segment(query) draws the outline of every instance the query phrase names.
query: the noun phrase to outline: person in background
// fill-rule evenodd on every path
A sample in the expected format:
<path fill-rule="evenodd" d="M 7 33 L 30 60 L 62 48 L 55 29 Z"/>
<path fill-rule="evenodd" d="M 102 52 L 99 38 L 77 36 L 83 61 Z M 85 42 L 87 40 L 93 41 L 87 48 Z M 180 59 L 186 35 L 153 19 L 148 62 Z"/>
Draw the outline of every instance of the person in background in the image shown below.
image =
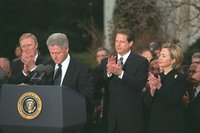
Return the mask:
<path fill-rule="evenodd" d="M 192 70 L 193 68 L 194 70 L 197 69 L 193 66 L 197 66 L 193 64 L 195 63 L 199 63 L 200 61 L 200 52 L 195 52 L 197 53 L 193 53 L 191 60 L 192 64 L 191 62 L 191 65 L 182 65 L 179 69 L 179 71 L 186 74 L 187 75 L 188 75 L 189 82 L 193 84 L 194 84 L 193 82 L 193 78 L 192 80 L 191 75 L 193 75 Z M 187 106 L 188 105 L 190 96 L 188 95 L 191 95 L 193 88 L 194 87 L 188 87 L 188 88 L 183 98 L 183 102 L 185 105 L 186 108 Z M 188 73 L 188 72 L 190 68 L 190 73 Z"/>
<path fill-rule="evenodd" d="M 178 70 L 183 74 L 188 75 L 188 70 L 190 65 L 184 64 L 183 65 L 182 64 Z"/>
<path fill-rule="evenodd" d="M 158 63 L 158 59 L 156 58 L 152 58 L 154 59 L 151 59 L 149 66 L 149 73 L 151 73 L 155 75 L 157 75 L 162 72 L 162 68 L 160 67 Z M 149 90 L 149 86 L 147 82 L 146 85 L 142 91 L 142 95 L 144 96 L 147 90 L 148 88 Z"/>
<path fill-rule="evenodd" d="M 8 79 L 11 77 L 11 70 L 10 63 L 9 59 L 4 57 L 0 57 L 0 69 L 2 69 L 5 73 Z"/>
<path fill-rule="evenodd" d="M 52 59 L 48 63 L 53 66 L 54 70 L 51 79 L 53 79 L 52 84 L 52 85 L 65 86 L 69 88 L 86 97 L 87 111 L 89 117 L 91 114 L 90 106 L 93 100 L 92 98 L 93 92 L 93 86 L 90 80 L 89 79 L 89 67 L 77 59 L 73 58 L 69 53 L 70 49 L 69 47 L 69 43 L 68 39 L 66 35 L 62 33 L 53 33 L 53 34 L 49 36 L 46 42 L 50 55 Z M 83 130 L 87 127 L 87 123 L 86 125 L 83 129 Z"/>
<path fill-rule="evenodd" d="M 160 55 L 161 47 L 161 45 L 159 41 L 154 41 L 156 42 L 152 42 L 149 44 L 149 48 L 151 52 L 152 50 L 153 56 L 155 56 L 157 59 Z"/>
<path fill-rule="evenodd" d="M 103 59 L 109 56 L 109 52 L 106 48 L 102 47 L 99 47 L 96 51 L 96 58 L 98 65 L 101 63 L 102 59 Z"/>
<path fill-rule="evenodd" d="M 197 72 L 200 72 L 200 62 L 197 62 L 196 73 L 194 74 L 197 74 L 192 76 L 194 76 L 194 80 L 195 78 L 199 83 L 200 81 L 200 73 Z"/>
<path fill-rule="evenodd" d="M 185 133 L 186 131 L 185 119 L 184 112 L 182 106 L 182 98 L 185 92 L 187 84 L 187 77 L 180 73 L 177 69 L 181 65 L 183 58 L 183 53 L 180 47 L 177 45 L 170 43 L 165 43 L 162 47 L 158 61 L 159 66 L 163 68 L 163 72 L 158 75 L 154 75 L 153 73 L 150 73 L 148 79 L 149 90 L 146 93 L 145 97 L 145 101 L 146 105 L 150 108 L 150 116 L 149 120 L 148 133 Z"/>
<path fill-rule="evenodd" d="M 200 63 L 195 62 L 191 64 L 188 71 L 188 78 L 192 85 L 191 90 L 189 96 L 189 103 L 186 109 L 187 122 L 188 126 L 188 133 L 199 133 L 200 131 L 199 124 L 200 126 Z"/>
<path fill-rule="evenodd" d="M 19 39 L 19 42 L 22 52 L 21 58 L 19 58 L 15 60 L 12 61 L 11 66 L 12 72 L 11 77 L 9 81 L 9 83 L 14 84 L 20 84 L 25 83 L 25 84 L 29 83 L 29 79 L 28 75 L 33 71 L 34 71 L 38 64 L 39 64 L 43 63 L 44 59 L 39 53 L 38 50 L 38 43 L 37 39 L 35 35 L 31 33 L 23 33 Z"/>
<path fill-rule="evenodd" d="M 158 63 L 159 60 L 156 58 L 155 58 L 151 60 L 150 63 L 150 70 L 149 71 L 154 74 L 158 74 L 164 71 L 162 69 L 159 65 L 159 61 Z"/>
<path fill-rule="evenodd" d="M 101 76 L 98 81 L 103 81 L 103 86 L 105 87 L 104 104 L 103 115 L 106 116 L 108 125 L 107 126 L 107 133 L 142 133 L 144 129 L 143 98 L 142 100 L 141 92 L 145 85 L 147 80 L 149 63 L 145 58 L 139 55 L 132 52 L 131 49 L 134 44 L 134 37 L 132 33 L 129 29 L 121 29 L 116 33 L 115 44 L 115 49 L 118 55 L 114 56 L 111 56 L 102 60 L 100 67 Z"/>
<path fill-rule="evenodd" d="M 200 52 L 197 52 L 192 55 L 192 60 L 191 58 L 192 62 L 192 63 L 199 62 L 200 62 Z"/>
<path fill-rule="evenodd" d="M 158 59 L 156 58 L 152 58 L 154 59 L 151 59 L 149 67 L 149 72 L 155 75 L 157 75 L 162 72 L 162 70 L 158 63 Z M 143 89 L 141 94 L 144 96 L 146 92 L 149 88 L 149 86 L 147 82 L 146 85 Z"/>
<path fill-rule="evenodd" d="M 106 58 L 111 55 L 110 54 L 109 52 L 106 48 L 102 47 L 99 47 L 96 51 L 96 56 L 97 66 L 95 68 L 91 68 L 91 72 L 90 73 L 92 82 L 94 86 L 94 97 L 93 95 L 94 100 L 93 107 L 94 105 L 94 110 L 92 116 L 92 120 L 90 126 L 87 131 L 86 133 L 101 133 L 106 132 L 106 128 L 103 113 L 103 99 L 105 91 L 105 88 L 101 86 L 101 81 L 98 81 L 99 67 L 99 66 L 101 63 L 102 59 Z"/>
<path fill-rule="evenodd" d="M 184 110 L 187 106 L 189 102 L 189 94 L 191 90 L 189 83 L 188 86 L 187 85 L 186 90 L 184 94 L 182 100 Z M 188 70 L 190 65 L 182 64 L 184 65 L 181 65 L 178 69 L 179 72 L 186 76 L 188 76 Z"/>
<path fill-rule="evenodd" d="M 150 62 L 152 60 L 153 56 L 152 52 L 150 50 L 146 49 L 142 50 L 142 51 L 140 55 L 144 57 Z"/>
<path fill-rule="evenodd" d="M 102 98 L 105 92 L 104 87 L 102 89 L 100 85 L 99 86 L 99 81 L 97 81 L 97 78 L 95 78 L 98 74 L 99 65 L 101 64 L 102 59 L 106 58 L 106 57 L 110 56 L 110 55 L 109 51 L 105 48 L 103 47 L 99 47 L 96 51 L 96 60 L 98 64 L 98 66 L 92 70 L 92 81 L 94 85 L 95 90 L 94 91 L 94 100 L 98 102 L 96 103 L 94 113 L 100 113 L 100 114 L 95 114 L 97 115 L 101 115 L 101 111 L 102 111 L 103 107 L 102 108 L 103 104 L 104 103 L 100 103 L 103 102 L 100 100 L 104 100 Z M 99 117 L 101 116 L 96 116 Z M 98 112 L 99 110 L 100 112 Z"/>
<path fill-rule="evenodd" d="M 149 72 L 155 74 L 153 75 L 157 75 L 161 72 L 163 71 L 159 69 L 161 68 L 160 67 L 158 63 L 158 59 L 156 58 L 152 58 L 154 59 L 151 59 L 149 67 Z M 149 107 L 144 105 L 144 109 L 145 107 L 144 112 L 144 118 L 145 126 L 144 130 L 145 128 L 145 133 L 147 133 L 148 126 L 149 120 L 149 115 L 150 109 Z M 149 86 L 147 82 L 146 85 L 143 89 L 141 95 L 144 97 L 146 93 L 149 89 Z"/>
<path fill-rule="evenodd" d="M 17 45 L 15 49 L 15 57 L 17 58 L 21 58 L 22 53 L 22 49 L 21 49 L 20 45 Z"/>

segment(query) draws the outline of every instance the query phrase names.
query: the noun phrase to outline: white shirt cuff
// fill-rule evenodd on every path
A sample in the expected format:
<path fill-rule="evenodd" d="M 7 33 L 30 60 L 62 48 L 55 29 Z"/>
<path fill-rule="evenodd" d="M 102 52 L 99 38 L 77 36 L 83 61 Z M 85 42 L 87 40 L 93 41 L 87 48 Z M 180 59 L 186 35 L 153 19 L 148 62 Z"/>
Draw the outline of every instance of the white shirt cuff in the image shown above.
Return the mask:
<path fill-rule="evenodd" d="M 124 74 L 124 71 L 122 71 L 121 75 L 118 76 L 118 78 L 122 79 Z"/>

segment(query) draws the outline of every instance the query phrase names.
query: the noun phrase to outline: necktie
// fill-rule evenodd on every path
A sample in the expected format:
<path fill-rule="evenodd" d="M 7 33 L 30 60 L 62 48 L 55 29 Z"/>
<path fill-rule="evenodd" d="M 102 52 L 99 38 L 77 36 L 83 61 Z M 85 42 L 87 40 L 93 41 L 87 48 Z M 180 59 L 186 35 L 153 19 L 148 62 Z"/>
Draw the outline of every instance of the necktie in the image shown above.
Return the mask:
<path fill-rule="evenodd" d="M 123 65 L 123 57 L 120 57 L 119 62 L 120 60 L 121 65 Z"/>
<path fill-rule="evenodd" d="M 54 85 L 60 85 L 62 73 L 62 68 L 61 70 L 62 66 L 61 64 L 58 64 L 59 68 L 58 68 L 54 77 Z"/>

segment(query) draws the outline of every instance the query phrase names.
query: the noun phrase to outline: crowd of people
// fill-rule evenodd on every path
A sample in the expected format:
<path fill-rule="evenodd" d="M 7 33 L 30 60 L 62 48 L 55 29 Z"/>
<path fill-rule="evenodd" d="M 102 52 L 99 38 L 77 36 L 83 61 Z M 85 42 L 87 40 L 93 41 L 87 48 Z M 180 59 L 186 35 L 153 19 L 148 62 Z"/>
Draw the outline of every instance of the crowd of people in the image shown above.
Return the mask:
<path fill-rule="evenodd" d="M 186 66 L 182 65 L 183 57 L 183 53 L 179 45 L 170 42 L 166 42 L 162 44 L 158 42 L 154 42 L 150 43 L 149 48 L 144 50 L 140 53 L 135 53 L 131 50 L 135 43 L 135 37 L 129 29 L 121 29 L 117 31 L 115 39 L 115 54 L 111 54 L 106 48 L 102 47 L 97 49 L 96 54 L 97 66 L 93 68 L 79 60 L 73 57 L 70 53 L 69 41 L 66 35 L 62 33 L 54 33 L 48 37 L 46 42 L 51 58 L 49 59 L 44 58 L 38 50 L 39 44 L 35 35 L 31 33 L 23 33 L 19 39 L 19 45 L 16 46 L 16 58 L 10 62 L 6 57 L 0 57 L 0 71 L 5 73 L 6 80 L 1 79 L 4 83 L 25 85 L 38 84 L 30 80 L 33 75 L 35 71 L 40 64 L 52 66 L 53 70 L 50 74 L 46 75 L 45 82 L 41 83 L 44 85 L 51 85 L 66 86 L 81 94 L 86 97 L 87 122 L 81 131 L 77 131 L 77 133 L 200 133 L 200 115 L 200 53 L 194 53 L 191 59 L 191 64 Z"/>

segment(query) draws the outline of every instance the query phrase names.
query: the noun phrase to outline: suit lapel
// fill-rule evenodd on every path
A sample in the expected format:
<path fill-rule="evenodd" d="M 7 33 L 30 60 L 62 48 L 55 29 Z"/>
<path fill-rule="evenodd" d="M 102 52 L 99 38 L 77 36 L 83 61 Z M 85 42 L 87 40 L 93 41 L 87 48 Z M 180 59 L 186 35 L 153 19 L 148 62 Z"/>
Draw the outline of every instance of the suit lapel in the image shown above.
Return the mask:
<path fill-rule="evenodd" d="M 196 95 L 195 100 L 200 99 L 200 92 L 198 92 L 197 97 Z"/>
<path fill-rule="evenodd" d="M 39 55 L 38 56 L 36 60 L 36 64 L 41 64 L 43 61 L 43 57 Z"/>
<path fill-rule="evenodd" d="M 133 59 L 134 55 L 132 52 L 131 52 L 123 66 L 123 70 L 125 70 L 127 66 L 127 63 L 129 65 L 130 64 L 131 66 L 133 61 L 134 57 Z"/>
<path fill-rule="evenodd" d="M 63 82 L 62 84 L 65 85 L 67 84 L 65 83 L 69 84 L 70 80 L 71 78 L 72 80 L 73 74 L 73 70 L 75 66 L 74 67 L 74 63 L 73 58 L 71 58 L 69 64 L 69 65 L 64 77 Z"/>

